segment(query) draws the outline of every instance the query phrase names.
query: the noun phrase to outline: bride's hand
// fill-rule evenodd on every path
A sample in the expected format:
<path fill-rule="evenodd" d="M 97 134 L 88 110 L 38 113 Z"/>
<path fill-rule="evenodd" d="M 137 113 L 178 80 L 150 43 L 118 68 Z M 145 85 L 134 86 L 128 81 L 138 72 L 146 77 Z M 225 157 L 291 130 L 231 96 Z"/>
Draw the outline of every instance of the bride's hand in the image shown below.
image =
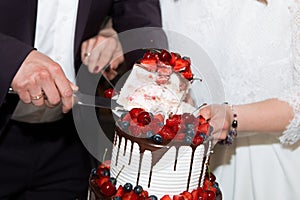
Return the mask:
<path fill-rule="evenodd" d="M 214 144 L 221 140 L 224 140 L 228 134 L 229 131 L 231 127 L 232 117 L 232 112 L 229 106 L 225 104 L 220 105 L 218 104 L 212 104 L 214 105 L 209 105 L 204 107 L 200 109 L 199 114 L 203 116 L 206 120 L 208 120 L 213 129 L 212 133 L 211 133 L 214 138 Z"/>

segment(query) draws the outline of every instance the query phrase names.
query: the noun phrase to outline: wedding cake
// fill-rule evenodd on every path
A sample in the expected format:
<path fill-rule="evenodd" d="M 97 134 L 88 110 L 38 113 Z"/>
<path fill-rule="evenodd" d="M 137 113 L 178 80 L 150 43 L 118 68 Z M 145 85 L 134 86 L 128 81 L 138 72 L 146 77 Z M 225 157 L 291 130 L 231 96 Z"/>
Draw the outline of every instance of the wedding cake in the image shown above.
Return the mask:
<path fill-rule="evenodd" d="M 90 182 L 93 190 L 100 199 L 201 199 L 220 199 L 221 193 L 213 174 L 207 170 L 211 144 L 209 137 L 211 126 L 202 116 L 198 116 L 197 109 L 190 94 L 190 88 L 193 77 L 191 69 L 191 60 L 187 57 L 182 57 L 177 53 L 160 50 L 149 50 L 140 61 L 134 65 L 132 70 L 124 85 L 116 97 L 118 104 L 122 106 L 123 113 L 116 121 L 116 127 L 111 160 L 109 165 L 103 163 L 92 173 Z"/>

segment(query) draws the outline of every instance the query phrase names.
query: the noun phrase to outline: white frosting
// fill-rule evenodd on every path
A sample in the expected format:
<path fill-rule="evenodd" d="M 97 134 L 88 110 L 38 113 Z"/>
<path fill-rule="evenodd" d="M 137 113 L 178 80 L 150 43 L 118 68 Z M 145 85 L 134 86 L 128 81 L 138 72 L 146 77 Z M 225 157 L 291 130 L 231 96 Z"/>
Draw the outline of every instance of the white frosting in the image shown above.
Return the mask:
<path fill-rule="evenodd" d="M 123 185 L 126 183 L 130 183 L 134 186 L 138 184 L 140 185 L 151 194 L 155 195 L 160 198 L 166 194 L 171 196 L 179 194 L 187 189 L 189 173 L 190 173 L 190 166 L 192 159 L 192 148 L 189 146 L 180 146 L 177 159 L 176 170 L 174 168 L 176 157 L 176 147 L 171 147 L 154 166 L 152 172 L 150 187 L 148 187 L 152 157 L 151 151 L 145 151 L 141 163 L 141 171 L 138 183 L 137 183 L 140 158 L 140 146 L 136 143 L 133 144 L 133 150 L 131 156 L 131 147 L 132 143 L 129 139 L 126 145 L 125 138 L 122 138 L 119 149 L 119 137 L 116 135 L 116 142 L 113 148 L 111 162 L 111 173 L 112 177 L 116 177 L 124 165 L 123 171 L 118 175 L 117 185 Z M 192 167 L 188 191 L 198 188 L 199 180 L 203 180 L 201 176 L 202 166 L 205 154 L 205 145 L 199 145 L 195 151 Z M 204 164 L 204 172 L 206 166 Z"/>

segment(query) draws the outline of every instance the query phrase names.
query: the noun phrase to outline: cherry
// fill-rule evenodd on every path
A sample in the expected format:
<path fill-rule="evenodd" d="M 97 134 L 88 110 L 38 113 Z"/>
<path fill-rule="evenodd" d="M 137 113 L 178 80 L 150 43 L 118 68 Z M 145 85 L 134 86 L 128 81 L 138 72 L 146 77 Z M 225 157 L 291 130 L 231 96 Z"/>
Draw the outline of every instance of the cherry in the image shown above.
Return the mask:
<path fill-rule="evenodd" d="M 104 92 L 104 97 L 107 98 L 112 98 L 112 97 L 114 93 L 114 89 L 112 88 L 108 88 L 110 89 L 106 89 Z"/>
<path fill-rule="evenodd" d="M 137 121 L 139 124 L 144 126 L 147 125 L 151 122 L 151 117 L 149 113 L 145 111 L 143 111 L 139 113 L 137 117 Z"/>
<path fill-rule="evenodd" d="M 130 110 L 129 113 L 132 119 L 136 119 L 138 116 L 140 112 L 144 111 L 144 109 L 142 108 L 134 108 Z"/>
<path fill-rule="evenodd" d="M 154 53 L 151 51 L 149 51 L 145 53 L 143 57 L 143 59 L 155 59 L 156 58 Z"/>
<path fill-rule="evenodd" d="M 201 135 L 196 135 L 193 139 L 192 143 L 197 146 L 203 143 L 204 140 L 203 137 L 199 136 Z"/>
<path fill-rule="evenodd" d="M 110 181 L 106 181 L 108 182 L 103 183 L 100 188 L 100 192 L 105 196 L 109 197 L 115 194 L 117 190 L 116 189 L 115 185 Z"/>
<path fill-rule="evenodd" d="M 210 173 L 206 173 L 205 178 L 209 180 L 210 182 L 214 183 L 216 179 L 215 175 L 211 172 Z"/>
<path fill-rule="evenodd" d="M 165 63 L 169 63 L 170 59 L 171 61 L 172 56 L 171 55 L 167 50 L 164 49 L 160 52 L 159 57 L 160 61 L 164 62 Z"/>
<path fill-rule="evenodd" d="M 204 192 L 207 194 L 207 200 L 215 200 L 216 196 L 215 192 L 208 190 Z"/>
<path fill-rule="evenodd" d="M 97 170 L 97 174 L 99 177 L 110 176 L 110 170 L 106 167 L 99 167 Z"/>

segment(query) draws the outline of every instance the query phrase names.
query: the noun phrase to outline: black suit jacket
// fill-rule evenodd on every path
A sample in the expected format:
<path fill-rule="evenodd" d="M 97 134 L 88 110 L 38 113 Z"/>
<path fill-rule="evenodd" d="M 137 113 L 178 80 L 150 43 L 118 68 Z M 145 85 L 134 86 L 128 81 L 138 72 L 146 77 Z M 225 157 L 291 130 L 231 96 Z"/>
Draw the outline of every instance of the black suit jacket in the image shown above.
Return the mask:
<path fill-rule="evenodd" d="M 17 100 L 15 96 L 7 95 L 8 90 L 15 75 L 25 58 L 34 48 L 35 29 L 37 8 L 37 0 L 1 0 L 0 3 L 0 133 L 8 120 L 15 107 Z M 101 25 L 107 16 L 112 16 L 114 24 L 114 28 L 119 32 L 134 28 L 143 27 L 161 27 L 161 16 L 159 4 L 159 0 L 79 0 L 78 12 L 76 25 L 74 51 L 76 67 L 80 66 L 80 45 L 85 40 L 96 35 L 99 31 Z"/>

